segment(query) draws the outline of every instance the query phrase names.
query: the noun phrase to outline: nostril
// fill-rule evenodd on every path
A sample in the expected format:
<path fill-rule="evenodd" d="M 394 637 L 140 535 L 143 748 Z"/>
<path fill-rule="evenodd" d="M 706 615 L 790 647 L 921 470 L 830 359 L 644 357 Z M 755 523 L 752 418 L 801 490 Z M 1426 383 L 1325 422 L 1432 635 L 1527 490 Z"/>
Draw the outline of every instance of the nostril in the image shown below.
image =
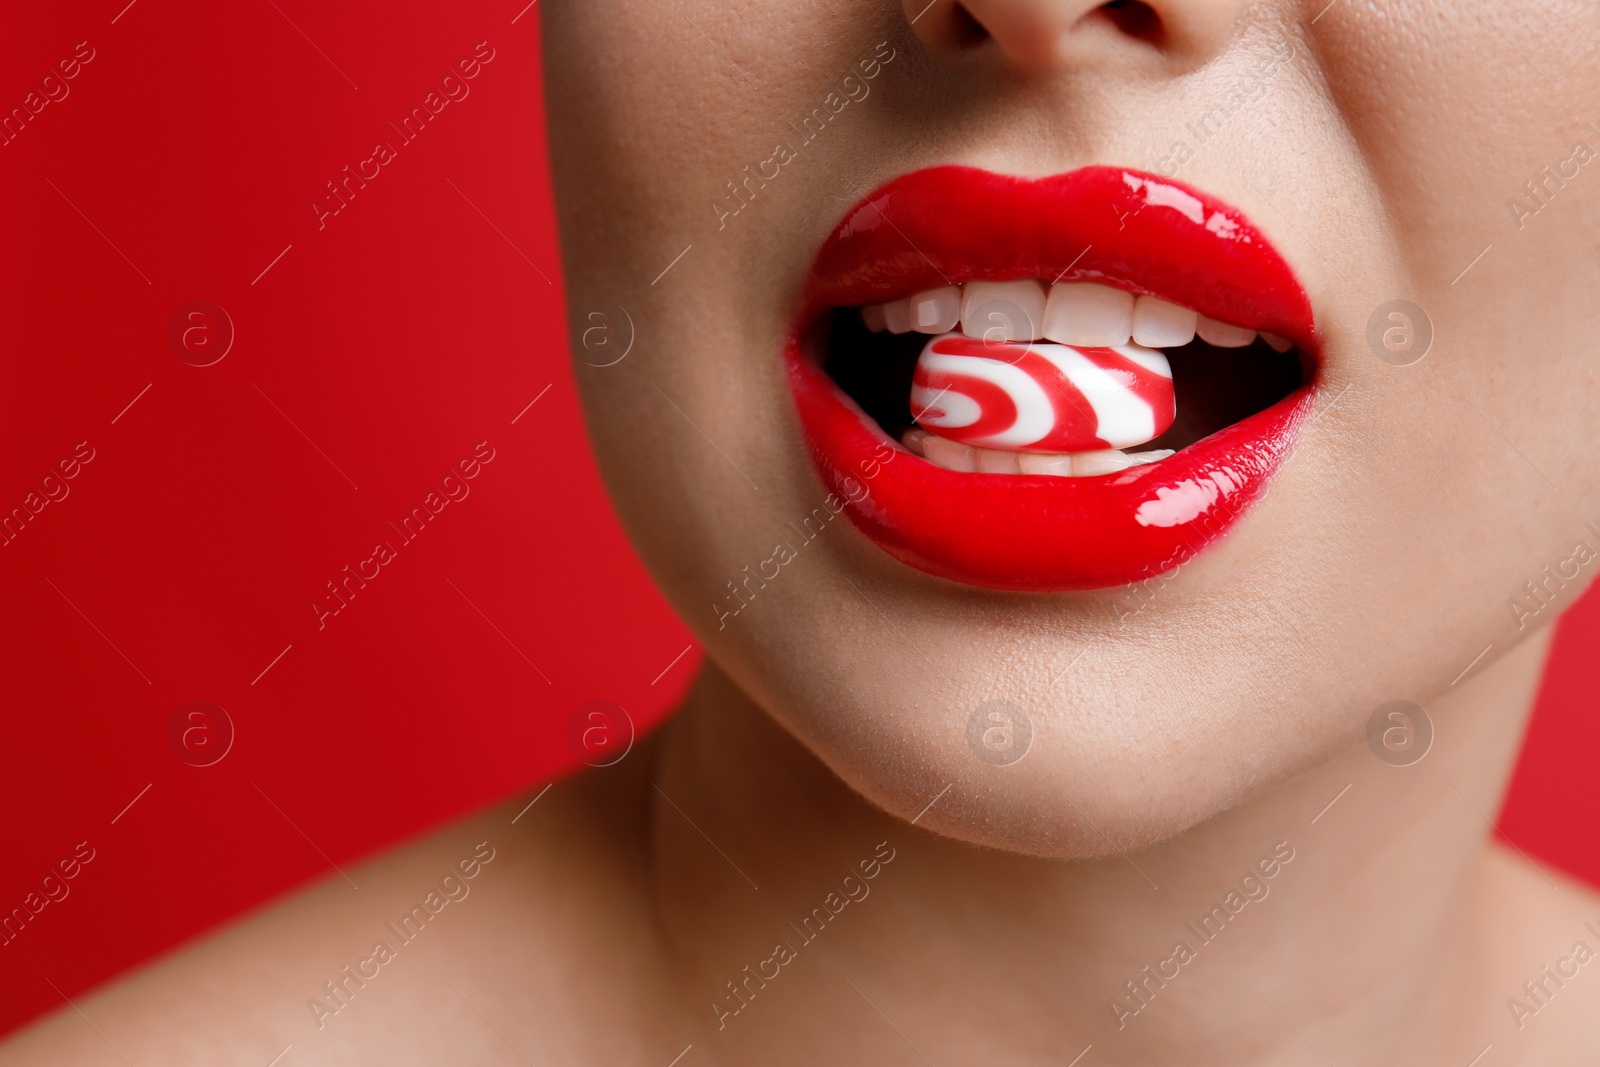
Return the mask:
<path fill-rule="evenodd" d="M 1160 44 L 1165 33 L 1161 18 L 1154 8 L 1141 0 L 1108 0 L 1092 13 L 1090 17 L 1104 20 L 1124 35 L 1153 44 Z"/>
<path fill-rule="evenodd" d="M 1085 47 L 1116 47 L 1116 39 L 1136 41 L 1157 50 L 1166 46 L 1169 34 L 1164 17 L 1152 3 L 1144 0 L 1104 0 L 1097 5 L 1076 0 L 900 0 L 913 32 L 933 51 L 953 55 L 989 52 L 990 44 L 1012 64 L 1029 69 L 1053 68 L 1070 52 Z"/>

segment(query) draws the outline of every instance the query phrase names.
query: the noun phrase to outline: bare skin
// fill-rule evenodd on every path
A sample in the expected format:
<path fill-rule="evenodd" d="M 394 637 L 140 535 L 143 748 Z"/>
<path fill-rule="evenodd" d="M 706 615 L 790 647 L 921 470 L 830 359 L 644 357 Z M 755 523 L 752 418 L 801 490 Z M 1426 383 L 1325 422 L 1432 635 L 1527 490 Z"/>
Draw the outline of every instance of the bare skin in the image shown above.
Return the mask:
<path fill-rule="evenodd" d="M 1363 746 L 1156 849 L 1093 861 L 1036 860 L 986 852 L 906 825 L 866 803 L 709 669 L 681 714 L 619 766 L 556 784 L 529 809 L 523 797 L 348 872 L 360 891 L 336 876 L 32 1026 L 3 1048 L 8 1064 L 137 1064 L 264 1064 L 288 1044 L 282 1063 L 667 1063 L 692 1044 L 682 1063 L 1065 1063 L 1092 1044 L 1082 1063 L 1465 1064 L 1486 1048 L 1481 1064 L 1591 1064 L 1600 1024 L 1600 970 L 1583 967 L 1517 1027 L 1507 1004 L 1579 940 L 1599 949 L 1600 896 L 1489 841 L 1486 817 L 1497 809 L 1546 650 L 1539 636 L 1431 708 L 1438 737 L 1422 762 L 1401 769 L 1380 762 Z M 494 851 L 454 901 L 340 1008 L 318 1020 L 307 1002 L 394 932 L 388 926 L 482 841 Z M 1187 929 L 1282 840 L 1294 855 L 1210 945 Z M 1144 966 L 1168 955 L 1173 940 L 1187 939 L 1196 955 L 1119 1030 L 1109 1003 Z M 854 873 L 866 889 L 808 944 L 793 926 Z M 760 966 L 780 940 L 795 953 L 740 1011 L 724 984 Z M 859 867 L 883 841 L 893 853 L 868 881 Z"/>
<path fill-rule="evenodd" d="M 549 1 L 539 4 L 554 172 L 575 343 L 596 305 L 626 309 L 642 343 L 624 362 L 575 367 L 599 464 L 640 555 L 705 646 L 710 664 L 683 711 L 625 760 L 438 833 L 307 891 L 37 1024 L 4 1047 L 7 1063 L 411 1063 L 1260 1065 L 1589 1065 L 1600 1037 L 1600 897 L 1491 842 L 1490 834 L 1548 650 L 1548 622 L 1592 577 L 1550 579 L 1550 567 L 1588 567 L 1600 501 L 1600 451 L 1594 449 L 1598 128 L 1586 116 L 1600 89 L 1600 26 L 1583 3 L 1431 5 L 1393 0 L 1161 0 L 1088 9 L 1054 0 Z M 729 627 L 708 610 L 784 524 L 822 500 L 782 373 L 781 342 L 818 243 L 863 191 L 909 170 L 953 162 L 1036 176 L 1101 162 L 1177 173 L 1249 212 L 1303 280 L 1327 343 L 1315 414 L 1266 499 L 1226 540 L 1169 578 L 1150 610 L 1118 615 L 1119 590 L 1021 596 L 939 581 L 905 567 L 841 522 Z M 730 222 L 725 188 L 872 55 L 872 87 Z M 1028 705 L 1038 732 L 1025 760 L 1003 768 L 973 757 L 961 724 L 997 695 Z M 1426 704 L 1437 736 L 1421 762 L 1391 766 L 1362 741 L 1372 709 L 1402 695 Z M 1372 348 L 1370 325 L 1399 296 L 1415 300 L 1437 333 L 1433 354 L 1412 366 L 1389 363 Z M 461 897 L 403 946 L 389 927 L 432 889 Z M 1186 154 L 1172 149 L 1215 114 L 1227 121 Z"/>

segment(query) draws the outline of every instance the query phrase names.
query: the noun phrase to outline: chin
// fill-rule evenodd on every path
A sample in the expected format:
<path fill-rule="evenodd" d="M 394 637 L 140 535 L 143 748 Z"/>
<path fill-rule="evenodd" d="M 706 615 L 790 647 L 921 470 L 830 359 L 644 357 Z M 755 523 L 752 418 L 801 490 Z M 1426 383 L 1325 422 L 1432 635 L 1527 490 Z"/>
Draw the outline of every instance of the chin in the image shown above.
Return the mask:
<path fill-rule="evenodd" d="M 814 576 L 803 600 L 773 607 L 773 615 L 819 623 L 771 622 L 758 633 L 723 634 L 711 647 L 723 670 L 852 790 L 905 823 L 967 843 L 1036 857 L 1088 859 L 1125 853 L 1165 842 L 1357 744 L 1368 707 L 1358 700 L 1329 699 L 1318 672 L 1263 671 L 1254 649 L 1287 666 L 1296 652 L 1268 627 L 1186 626 L 1171 619 L 1138 619 L 1119 629 L 1090 598 L 1036 597 L 1020 605 L 1007 595 L 963 589 L 914 573 L 893 597 L 851 570 L 852 547 L 872 563 L 871 547 L 857 537 L 831 573 Z"/>

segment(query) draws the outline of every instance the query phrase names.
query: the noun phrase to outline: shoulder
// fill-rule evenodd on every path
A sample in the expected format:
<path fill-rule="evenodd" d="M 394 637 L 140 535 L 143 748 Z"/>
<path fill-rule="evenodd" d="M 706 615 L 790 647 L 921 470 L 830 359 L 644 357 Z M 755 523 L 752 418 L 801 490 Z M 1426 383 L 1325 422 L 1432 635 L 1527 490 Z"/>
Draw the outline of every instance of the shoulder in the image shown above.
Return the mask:
<path fill-rule="evenodd" d="M 120 1062 L 174 1064 L 267 1063 L 285 1051 L 282 1067 L 321 1063 L 421 1063 L 512 1060 L 601 1062 L 636 1059 L 627 1043 L 651 1028 L 649 1019 L 602 1029 L 572 1022 L 592 1019 L 602 996 L 608 1018 L 651 1002 L 637 992 L 650 975 L 654 937 L 639 889 L 636 815 L 631 795 L 644 782 L 637 773 L 600 772 L 565 782 L 446 827 L 358 866 L 351 866 L 47 1016 L 0 1045 L 0 1059 L 15 1065 Z"/>

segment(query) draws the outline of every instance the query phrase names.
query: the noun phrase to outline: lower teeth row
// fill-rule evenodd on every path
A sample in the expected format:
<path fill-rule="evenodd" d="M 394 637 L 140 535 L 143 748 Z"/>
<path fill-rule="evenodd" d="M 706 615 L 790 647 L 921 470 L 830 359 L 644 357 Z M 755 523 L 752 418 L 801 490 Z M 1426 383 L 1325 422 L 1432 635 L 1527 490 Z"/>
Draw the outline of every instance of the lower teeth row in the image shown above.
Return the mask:
<path fill-rule="evenodd" d="M 957 472 L 1042 475 L 1062 477 L 1085 477 L 1109 474 L 1161 460 L 1174 454 L 1173 450 L 1155 450 L 1140 452 L 1124 452 L 1116 449 L 1073 453 L 1041 453 L 995 450 L 966 445 L 939 437 L 919 428 L 912 428 L 903 435 L 902 443 L 907 450 L 938 466 Z"/>

